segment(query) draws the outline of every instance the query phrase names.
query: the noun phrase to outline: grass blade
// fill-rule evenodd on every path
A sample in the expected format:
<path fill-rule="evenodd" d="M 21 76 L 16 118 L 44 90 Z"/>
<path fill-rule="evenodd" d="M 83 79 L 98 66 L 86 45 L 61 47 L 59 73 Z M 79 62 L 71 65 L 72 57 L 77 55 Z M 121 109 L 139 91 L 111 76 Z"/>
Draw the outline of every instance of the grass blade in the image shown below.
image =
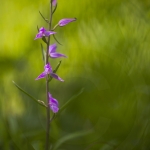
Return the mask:
<path fill-rule="evenodd" d="M 88 130 L 90 131 L 81 131 L 73 133 L 70 134 L 63 137 L 58 140 L 54 146 L 53 150 L 57 150 L 62 144 L 69 140 L 71 140 L 75 138 L 77 138 L 83 136 L 84 136 L 93 132 L 93 130 Z"/>
<path fill-rule="evenodd" d="M 84 89 L 83 87 L 79 92 L 80 93 L 76 93 L 78 94 L 72 96 L 60 109 L 58 113 L 58 114 L 62 112 L 68 105 L 80 95 L 83 93 Z"/>
<path fill-rule="evenodd" d="M 42 56 L 44 63 L 45 65 L 46 61 L 46 54 L 44 50 L 43 45 L 41 44 Z"/>
<path fill-rule="evenodd" d="M 12 81 L 15 86 L 21 91 L 29 97 L 40 105 L 46 107 L 47 107 L 43 101 L 38 100 L 25 91 L 18 85 L 13 81 Z"/>

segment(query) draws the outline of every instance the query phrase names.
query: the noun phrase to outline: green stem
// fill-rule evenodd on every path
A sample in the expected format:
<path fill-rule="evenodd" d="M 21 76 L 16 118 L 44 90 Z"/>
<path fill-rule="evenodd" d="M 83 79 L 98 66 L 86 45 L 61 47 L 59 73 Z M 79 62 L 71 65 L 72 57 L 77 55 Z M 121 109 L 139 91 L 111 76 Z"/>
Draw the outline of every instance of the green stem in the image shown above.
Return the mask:
<path fill-rule="evenodd" d="M 49 138 L 50 136 L 50 107 L 47 107 L 47 122 L 46 137 L 46 141 L 45 150 L 49 150 L 50 142 Z M 49 106 L 49 95 L 48 97 L 49 88 L 48 75 L 46 78 L 46 88 L 47 102 L 47 106 Z M 48 25 L 49 32 L 51 30 L 52 18 L 52 0 L 50 0 L 50 14 L 49 27 Z M 49 57 L 48 56 L 50 41 L 50 35 L 48 38 L 47 45 L 46 60 L 46 65 L 49 61 L 48 60 Z"/>

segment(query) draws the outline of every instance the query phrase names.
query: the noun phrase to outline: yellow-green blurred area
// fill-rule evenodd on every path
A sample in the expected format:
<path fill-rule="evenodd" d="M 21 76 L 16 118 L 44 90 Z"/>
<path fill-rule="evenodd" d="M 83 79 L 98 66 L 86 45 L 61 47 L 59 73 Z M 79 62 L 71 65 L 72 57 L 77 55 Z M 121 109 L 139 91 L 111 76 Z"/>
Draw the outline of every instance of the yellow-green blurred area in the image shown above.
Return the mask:
<path fill-rule="evenodd" d="M 62 63 L 57 73 L 65 82 L 63 83 L 54 79 L 50 83 L 50 91 L 54 98 L 58 100 L 61 108 L 70 98 L 74 98 L 69 104 L 51 123 L 50 136 L 51 150 L 150 150 L 150 0 L 92 0 L 58 0 L 58 6 L 56 11 L 53 16 L 53 27 L 61 18 L 69 18 L 76 17 L 77 21 L 56 29 L 56 38 L 62 45 L 58 45 L 57 51 L 68 56 L 68 58 L 56 59 L 50 59 L 53 70 L 61 59 Z M 49 18 L 49 0 L 1 0 L 0 9 L 0 93 L 0 150 L 43 150 L 45 145 L 46 125 L 46 109 L 35 102 L 15 87 L 12 81 L 14 81 L 26 91 L 36 98 L 40 100 L 46 101 L 45 86 L 45 79 L 35 81 L 35 78 L 44 71 L 44 64 L 42 59 L 41 42 L 46 50 L 46 46 L 41 39 L 34 40 L 37 31 L 37 27 L 48 27 L 47 23 L 40 17 L 39 11 L 47 18 Z M 52 36 L 51 43 L 56 43 Z"/>

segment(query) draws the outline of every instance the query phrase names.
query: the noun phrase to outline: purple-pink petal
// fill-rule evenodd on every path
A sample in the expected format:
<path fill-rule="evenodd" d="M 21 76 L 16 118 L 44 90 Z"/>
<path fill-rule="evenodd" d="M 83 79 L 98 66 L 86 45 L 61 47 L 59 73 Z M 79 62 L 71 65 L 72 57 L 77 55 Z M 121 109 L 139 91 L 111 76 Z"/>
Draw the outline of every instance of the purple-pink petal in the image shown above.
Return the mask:
<path fill-rule="evenodd" d="M 34 40 L 39 39 L 37 38 L 42 38 L 43 37 L 42 33 L 38 33 L 35 38 Z"/>
<path fill-rule="evenodd" d="M 41 38 L 45 36 L 47 37 L 51 35 L 57 33 L 52 31 L 48 31 L 43 27 L 42 26 L 39 30 L 39 31 L 34 40 Z"/>
<path fill-rule="evenodd" d="M 64 18 L 66 19 L 61 19 L 58 24 L 60 25 L 58 26 L 64 26 L 71 22 L 76 21 L 76 18 Z"/>
<path fill-rule="evenodd" d="M 56 6 L 57 2 L 57 0 L 52 0 L 52 5 L 55 6 Z"/>
<path fill-rule="evenodd" d="M 56 113 L 60 110 L 59 109 L 58 107 L 54 105 L 50 105 L 51 110 L 55 113 Z"/>
<path fill-rule="evenodd" d="M 50 53 L 50 57 L 53 58 L 66 57 L 64 54 L 58 53 Z"/>
<path fill-rule="evenodd" d="M 57 45 L 55 44 L 53 44 L 49 46 L 49 53 L 53 53 L 56 52 Z"/>
<path fill-rule="evenodd" d="M 42 26 L 39 30 L 39 32 L 44 33 L 46 31 L 48 31 L 43 27 Z"/>
<path fill-rule="evenodd" d="M 41 27 L 39 30 L 38 34 L 36 35 L 35 40 L 39 38 L 42 38 L 44 33 L 46 30 L 44 27 Z"/>
<path fill-rule="evenodd" d="M 55 113 L 57 113 L 59 109 L 59 105 L 57 100 L 55 98 L 54 99 L 50 93 L 48 93 L 49 99 L 49 105 L 51 110 Z"/>
<path fill-rule="evenodd" d="M 48 74 L 52 72 L 52 66 L 51 68 L 50 63 L 47 63 L 44 67 L 45 71 L 43 72 L 46 72 Z"/>
<path fill-rule="evenodd" d="M 43 35 L 44 36 L 48 37 L 49 36 L 53 34 L 56 34 L 56 32 L 50 31 L 45 31 Z"/>
<path fill-rule="evenodd" d="M 40 74 L 35 80 L 38 80 L 42 78 L 45 78 L 47 74 L 44 72 Z"/>
<path fill-rule="evenodd" d="M 56 51 L 57 45 L 55 44 L 53 44 L 49 46 L 49 54 L 51 58 L 56 58 L 63 57 L 67 57 L 63 54 L 57 53 Z"/>
<path fill-rule="evenodd" d="M 56 79 L 63 82 L 64 80 L 59 77 L 59 76 L 54 73 L 50 73 L 51 76 Z"/>

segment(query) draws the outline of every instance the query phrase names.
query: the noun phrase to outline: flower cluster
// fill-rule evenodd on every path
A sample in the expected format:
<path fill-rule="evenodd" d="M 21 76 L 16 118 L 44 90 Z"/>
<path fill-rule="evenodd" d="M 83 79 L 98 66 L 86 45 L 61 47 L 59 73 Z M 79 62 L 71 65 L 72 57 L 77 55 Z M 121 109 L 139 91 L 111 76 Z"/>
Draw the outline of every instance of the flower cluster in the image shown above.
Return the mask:
<path fill-rule="evenodd" d="M 60 78 L 57 74 L 54 73 L 51 66 L 49 62 L 46 65 L 45 63 L 44 70 L 35 80 L 38 80 L 42 78 L 48 78 L 50 75 L 51 77 L 63 82 L 64 80 Z M 56 52 L 57 47 L 56 43 L 55 43 L 51 45 L 47 45 L 49 46 L 48 53 L 50 58 L 55 58 L 66 57 L 65 55 L 60 53 Z M 43 27 L 42 26 L 39 30 L 38 34 L 36 35 L 35 40 L 41 38 L 45 38 L 50 36 L 51 35 L 56 34 L 57 33 L 53 31 L 49 31 L 47 30 Z M 54 99 L 50 93 L 48 93 L 49 101 L 49 106 L 52 111 L 54 112 L 52 113 L 57 113 L 59 110 L 59 106 L 58 102 L 55 98 Z M 67 24 L 76 20 L 76 18 L 64 18 L 66 19 L 61 19 L 56 25 L 53 30 L 58 26 L 62 27 L 63 26 L 67 25 Z M 52 0 L 52 4 L 55 8 L 57 4 L 57 0 Z"/>

